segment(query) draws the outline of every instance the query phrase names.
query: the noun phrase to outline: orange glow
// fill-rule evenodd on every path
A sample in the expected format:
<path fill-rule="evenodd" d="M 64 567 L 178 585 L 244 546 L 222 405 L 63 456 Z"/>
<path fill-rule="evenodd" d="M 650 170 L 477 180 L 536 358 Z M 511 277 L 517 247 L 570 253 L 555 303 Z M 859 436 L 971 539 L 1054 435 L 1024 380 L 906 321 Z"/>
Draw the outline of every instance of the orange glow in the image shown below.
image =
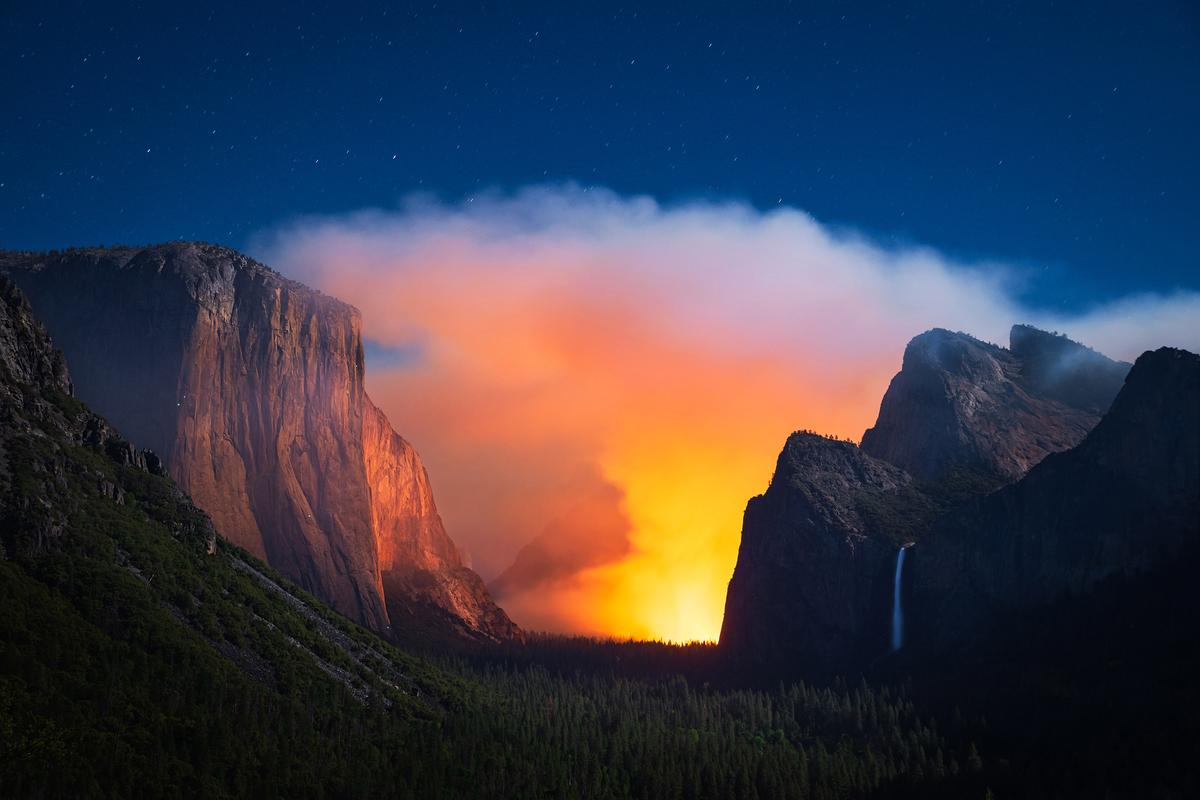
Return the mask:
<path fill-rule="evenodd" d="M 421 365 L 383 370 L 370 365 L 367 388 L 401 431 L 416 444 L 428 464 L 441 512 L 453 537 L 475 555 L 475 565 L 488 580 L 508 566 L 517 550 L 571 503 L 574 488 L 565 475 L 588 472 L 623 491 L 629 551 L 616 562 L 598 564 L 499 598 L 517 622 L 531 628 L 677 641 L 715 640 L 720 630 L 726 586 L 735 562 L 745 502 L 766 488 L 779 450 L 790 431 L 802 426 L 856 438 L 871 419 L 893 363 L 857 364 L 851 375 L 824 381 L 819 393 L 806 390 L 806 376 L 824 368 L 818 357 L 808 364 L 796 350 L 751 356 L 706 338 L 698 342 L 655 323 L 653 309 L 619 295 L 604 305 L 574 287 L 544 295 L 485 279 L 469 265 L 442 262 L 408 273 L 404 285 L 385 291 L 346 265 L 332 271 L 326 289 L 361 306 L 368 335 L 400 342 L 419 329 L 431 344 Z M 472 288 L 464 293 L 464 271 Z"/>
<path fill-rule="evenodd" d="M 953 269 L 929 253 L 892 254 L 832 235 L 794 210 L 762 215 L 736 207 L 698 206 L 665 211 L 643 200 L 536 189 L 528 195 L 449 211 L 438 208 L 307 223 L 280 234 L 271 259 L 298 277 L 361 308 L 368 340 L 421 353 L 399 365 L 368 357 L 367 391 L 424 458 L 447 529 L 517 623 L 529 629 L 684 641 L 716 639 L 735 558 L 747 499 L 765 490 L 785 439 L 797 427 L 857 439 L 873 419 L 908 338 L 935 325 L 963 328 L 993 340 L 1005 335 L 1014 313 L 995 286 L 977 272 Z"/>

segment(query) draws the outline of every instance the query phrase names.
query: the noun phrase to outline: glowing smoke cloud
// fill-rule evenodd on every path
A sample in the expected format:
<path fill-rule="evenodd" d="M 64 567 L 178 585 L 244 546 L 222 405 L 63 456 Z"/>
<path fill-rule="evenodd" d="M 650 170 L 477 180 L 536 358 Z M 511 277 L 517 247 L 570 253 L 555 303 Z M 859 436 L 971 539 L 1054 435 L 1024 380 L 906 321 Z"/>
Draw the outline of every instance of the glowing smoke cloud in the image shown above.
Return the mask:
<path fill-rule="evenodd" d="M 777 452 L 792 429 L 807 428 L 857 439 L 874 417 L 908 338 L 933 326 L 948 327 L 1004 344 L 1012 322 L 1028 322 L 1067 333 L 1117 358 L 1132 359 L 1144 349 L 1165 344 L 1200 348 L 1200 294 L 1135 297 L 1065 318 L 1024 308 L 1012 298 L 1022 272 L 998 264 L 955 264 L 931 249 L 888 250 L 854 235 L 834 232 L 793 208 L 762 213 L 736 203 L 662 207 L 650 199 L 561 186 L 475 199 L 454 208 L 414 199 L 401 210 L 301 220 L 261 236 L 256 250 L 269 264 L 360 307 L 376 358 L 369 362 L 368 390 L 426 459 L 449 532 L 467 550 L 515 619 L 531 628 L 683 639 L 714 637 L 719 630 L 726 585 L 734 563 L 744 502 L 766 487 Z"/>

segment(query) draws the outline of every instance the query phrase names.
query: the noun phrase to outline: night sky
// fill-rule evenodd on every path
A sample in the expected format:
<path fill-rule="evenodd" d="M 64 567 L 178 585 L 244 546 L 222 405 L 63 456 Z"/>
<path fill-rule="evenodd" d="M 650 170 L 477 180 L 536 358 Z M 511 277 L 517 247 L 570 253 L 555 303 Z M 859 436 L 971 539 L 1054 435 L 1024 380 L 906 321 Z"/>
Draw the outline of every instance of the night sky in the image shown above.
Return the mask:
<path fill-rule="evenodd" d="M 460 203 L 480 192 L 570 181 L 672 201 L 741 199 L 763 209 L 784 203 L 891 244 L 923 243 L 960 258 L 995 258 L 1032 268 L 1025 300 L 1048 306 L 1085 306 L 1132 291 L 1199 287 L 1200 9 L 1187 1 L 1138 4 L 1070 3 L 786 4 L 612 6 L 568 3 L 382 5 L 263 3 L 252 13 L 235 4 L 6 3 L 0 14 L 0 247 L 31 248 L 189 238 L 245 246 L 255 232 L 303 214 L 396 206 L 413 191 Z"/>

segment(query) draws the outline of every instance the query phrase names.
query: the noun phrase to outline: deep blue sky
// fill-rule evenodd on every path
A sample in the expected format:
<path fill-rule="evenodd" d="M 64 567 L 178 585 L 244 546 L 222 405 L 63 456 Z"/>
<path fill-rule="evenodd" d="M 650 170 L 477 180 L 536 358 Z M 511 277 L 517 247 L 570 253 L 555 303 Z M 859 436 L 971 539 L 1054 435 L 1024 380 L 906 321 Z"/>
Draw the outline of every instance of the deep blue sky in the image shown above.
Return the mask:
<path fill-rule="evenodd" d="M 744 199 L 762 208 L 789 203 L 833 224 L 854 226 L 886 241 L 927 243 L 961 257 L 994 257 L 1036 266 L 1027 299 L 1044 304 L 1084 305 L 1130 291 L 1200 287 L 1200 157 L 1200 11 L 1194 2 L 980 4 L 960 1 L 918 4 L 649 4 L 640 10 L 590 3 L 450 3 L 402 5 L 263 3 L 255 11 L 214 4 L 3 3 L 0 13 L 0 246 L 30 248 L 197 237 L 242 246 L 253 231 L 301 214 L 394 206 L 408 193 L 427 190 L 453 201 L 481 190 L 569 180 L 675 201 L 700 197 Z"/>

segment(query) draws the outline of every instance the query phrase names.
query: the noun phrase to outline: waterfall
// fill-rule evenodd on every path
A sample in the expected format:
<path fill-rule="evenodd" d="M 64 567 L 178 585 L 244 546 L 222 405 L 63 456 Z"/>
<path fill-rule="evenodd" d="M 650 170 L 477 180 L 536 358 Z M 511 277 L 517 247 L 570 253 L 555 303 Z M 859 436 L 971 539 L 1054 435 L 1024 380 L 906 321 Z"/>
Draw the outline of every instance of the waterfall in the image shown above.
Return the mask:
<path fill-rule="evenodd" d="M 893 608 L 891 634 L 891 647 L 893 651 L 899 650 L 903 642 L 903 618 L 901 600 L 902 571 L 905 558 L 906 546 L 902 546 L 899 550 L 897 555 L 894 582 Z"/>

